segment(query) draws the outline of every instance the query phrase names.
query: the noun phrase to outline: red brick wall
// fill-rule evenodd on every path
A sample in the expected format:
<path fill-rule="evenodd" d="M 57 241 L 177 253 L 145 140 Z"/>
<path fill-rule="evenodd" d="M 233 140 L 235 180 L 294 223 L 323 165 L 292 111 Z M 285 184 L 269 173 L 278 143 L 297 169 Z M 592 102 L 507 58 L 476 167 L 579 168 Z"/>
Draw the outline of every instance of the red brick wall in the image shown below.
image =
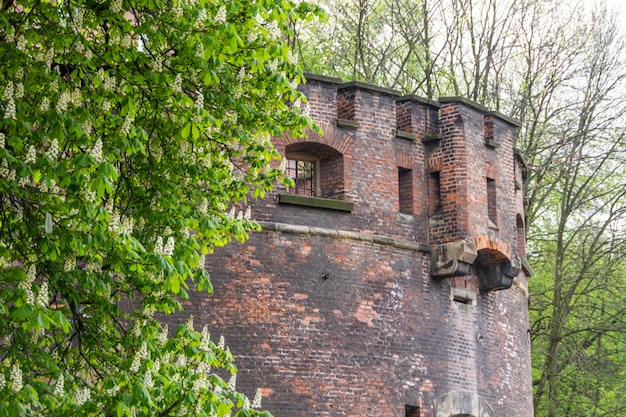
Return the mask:
<path fill-rule="evenodd" d="M 475 267 L 465 276 L 436 281 L 430 275 L 429 245 L 464 238 L 509 257 L 519 254 L 517 216 L 523 208 L 523 194 L 515 187 L 514 126 L 507 120 L 493 116 L 493 138 L 500 147 L 485 146 L 484 109 L 467 101 L 442 100 L 440 111 L 437 104 L 358 84 L 343 89 L 339 81 L 312 79 L 302 88 L 311 103 L 311 112 L 325 135 L 312 134 L 306 141 L 329 146 L 341 154 L 341 164 L 334 158 L 327 161 L 328 180 L 343 176 L 343 198 L 355 204 L 351 212 L 278 204 L 275 198 L 251 202 L 253 218 L 259 221 L 305 226 L 312 228 L 253 233 L 246 244 L 229 244 L 206 259 L 215 290 L 214 295 L 192 293 L 184 314 L 194 314 L 196 325 L 209 324 L 215 341 L 223 333 L 239 367 L 238 387 L 252 397 L 257 387 L 263 388 L 264 406 L 277 417 L 354 416 L 405 417 L 405 405 L 420 406 L 420 417 L 435 417 L 435 399 L 455 390 L 475 392 L 493 407 L 495 416 L 532 417 L 526 276 L 520 272 L 515 288 L 480 294 Z M 487 162 L 497 173 L 497 229 L 489 225 L 486 181 Z M 411 170 L 412 217 L 401 213 L 398 167 Z M 435 186 L 429 182 L 429 173 L 439 171 L 443 217 L 439 222 L 429 218 Z M 276 139 L 277 150 L 302 146 L 296 139 Z M 336 126 L 337 117 L 358 121 L 357 128 Z M 417 134 L 417 140 L 396 137 L 396 129 Z M 457 292 L 474 295 L 466 302 L 452 300 Z M 440 138 L 422 142 L 424 135 Z"/>

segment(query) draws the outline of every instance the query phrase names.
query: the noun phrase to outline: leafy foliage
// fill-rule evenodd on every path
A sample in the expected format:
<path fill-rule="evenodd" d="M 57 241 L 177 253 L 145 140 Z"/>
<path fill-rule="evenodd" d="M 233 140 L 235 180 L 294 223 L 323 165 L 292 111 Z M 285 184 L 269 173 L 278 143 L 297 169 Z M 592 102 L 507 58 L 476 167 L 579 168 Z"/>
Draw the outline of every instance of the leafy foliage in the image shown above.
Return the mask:
<path fill-rule="evenodd" d="M 0 415 L 228 415 L 237 408 L 242 416 L 254 415 L 247 398 L 210 369 L 221 368 L 235 375 L 232 356 L 222 341 L 217 346 L 187 323 L 170 339 L 152 315 L 177 310 L 191 280 L 199 290 L 211 290 L 210 278 L 203 267 L 204 256 L 231 239 L 244 240 L 250 230 L 258 227 L 240 207 L 251 194 L 262 197 L 283 174 L 271 161 L 279 157 L 268 140 L 272 134 L 302 135 L 311 122 L 296 104 L 304 98 L 294 89 L 302 77 L 283 37 L 289 30 L 287 23 L 316 15 L 314 7 L 285 0 L 226 1 L 193 0 L 28 1 L 3 2 L 0 17 L 0 92 L 0 338 Z"/>

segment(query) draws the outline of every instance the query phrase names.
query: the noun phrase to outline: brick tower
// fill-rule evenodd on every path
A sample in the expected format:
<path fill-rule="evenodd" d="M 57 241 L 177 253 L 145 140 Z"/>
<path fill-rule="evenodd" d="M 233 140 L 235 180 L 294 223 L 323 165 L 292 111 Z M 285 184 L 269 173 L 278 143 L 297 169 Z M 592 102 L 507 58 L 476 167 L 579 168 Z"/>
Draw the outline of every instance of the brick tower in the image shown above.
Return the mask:
<path fill-rule="evenodd" d="M 263 390 L 263 407 L 278 417 L 366 416 L 377 417 L 418 417 L 487 416 L 532 417 L 532 403 L 527 279 L 530 270 L 525 261 L 523 190 L 524 164 L 514 147 L 518 122 L 460 97 L 447 97 L 435 102 L 358 82 L 310 75 L 302 90 L 309 99 L 311 114 L 323 131 L 323 135 L 312 133 L 307 139 L 275 138 L 275 146 L 288 160 L 288 171 L 296 183 L 296 189 L 278 189 L 273 196 L 252 203 L 253 218 L 264 228 L 242 245 L 233 242 L 206 259 L 215 290 L 214 295 L 192 294 L 185 311 L 208 324 L 215 335 L 224 334 L 239 366 L 238 389 L 251 396 L 258 386 Z"/>

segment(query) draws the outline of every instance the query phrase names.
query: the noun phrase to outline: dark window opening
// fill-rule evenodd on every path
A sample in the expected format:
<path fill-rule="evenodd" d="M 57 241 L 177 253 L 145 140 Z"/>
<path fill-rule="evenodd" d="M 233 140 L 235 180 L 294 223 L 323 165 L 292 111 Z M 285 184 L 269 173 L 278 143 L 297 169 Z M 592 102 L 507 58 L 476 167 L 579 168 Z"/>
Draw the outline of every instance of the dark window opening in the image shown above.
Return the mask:
<path fill-rule="evenodd" d="M 286 153 L 287 165 L 286 172 L 294 181 L 296 187 L 288 189 L 289 193 L 305 196 L 340 199 L 344 199 L 344 170 L 343 155 L 333 148 L 323 144 L 308 142 L 297 142 L 286 147 Z"/>
<path fill-rule="evenodd" d="M 463 304 L 471 304 L 471 300 L 468 297 L 457 294 L 456 293 L 453 297 L 453 300 L 456 302 Z"/>
<path fill-rule="evenodd" d="M 436 171 L 429 174 L 429 217 L 443 214 L 443 210 L 441 194 L 440 177 L 440 171 Z"/>
<path fill-rule="evenodd" d="M 524 222 L 521 215 L 517 213 L 517 240 L 518 252 L 520 256 L 525 257 L 526 255 L 525 251 L 526 249 L 526 238 Z"/>
<path fill-rule="evenodd" d="M 288 159 L 287 168 L 287 175 L 293 179 L 295 183 L 295 188 L 290 189 L 290 192 L 300 195 L 312 196 L 316 196 L 316 183 L 317 185 L 316 176 L 316 161 L 309 161 L 293 159 Z"/>
<path fill-rule="evenodd" d="M 496 183 L 495 179 L 487 178 L 487 194 L 488 216 L 490 221 L 495 225 L 497 225 L 497 214 L 496 191 Z"/>
<path fill-rule="evenodd" d="M 420 411 L 419 406 L 407 405 L 405 405 L 405 417 L 420 417 Z"/>
<path fill-rule="evenodd" d="M 414 214 L 413 203 L 413 193 L 412 170 L 398 167 L 398 172 L 399 201 L 399 212 L 407 214 Z"/>

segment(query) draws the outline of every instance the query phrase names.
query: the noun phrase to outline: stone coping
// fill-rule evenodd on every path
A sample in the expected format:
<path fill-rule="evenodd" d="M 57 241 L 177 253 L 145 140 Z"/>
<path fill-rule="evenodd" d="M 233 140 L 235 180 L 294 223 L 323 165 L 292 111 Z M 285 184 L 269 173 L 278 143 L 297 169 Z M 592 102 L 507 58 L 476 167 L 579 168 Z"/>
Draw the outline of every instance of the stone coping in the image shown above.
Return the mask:
<path fill-rule="evenodd" d="M 278 195 L 278 202 L 284 204 L 288 204 L 304 206 L 327 209 L 351 212 L 354 210 L 354 203 L 350 201 L 340 200 L 328 198 L 324 198 L 282 193 Z"/>
<path fill-rule="evenodd" d="M 269 231 L 327 237 L 367 242 L 402 249 L 409 250 L 417 252 L 430 253 L 431 249 L 429 245 L 422 244 L 407 240 L 386 236 L 338 229 L 324 228 L 302 225 L 296 225 L 284 223 L 257 221 L 263 231 Z"/>

